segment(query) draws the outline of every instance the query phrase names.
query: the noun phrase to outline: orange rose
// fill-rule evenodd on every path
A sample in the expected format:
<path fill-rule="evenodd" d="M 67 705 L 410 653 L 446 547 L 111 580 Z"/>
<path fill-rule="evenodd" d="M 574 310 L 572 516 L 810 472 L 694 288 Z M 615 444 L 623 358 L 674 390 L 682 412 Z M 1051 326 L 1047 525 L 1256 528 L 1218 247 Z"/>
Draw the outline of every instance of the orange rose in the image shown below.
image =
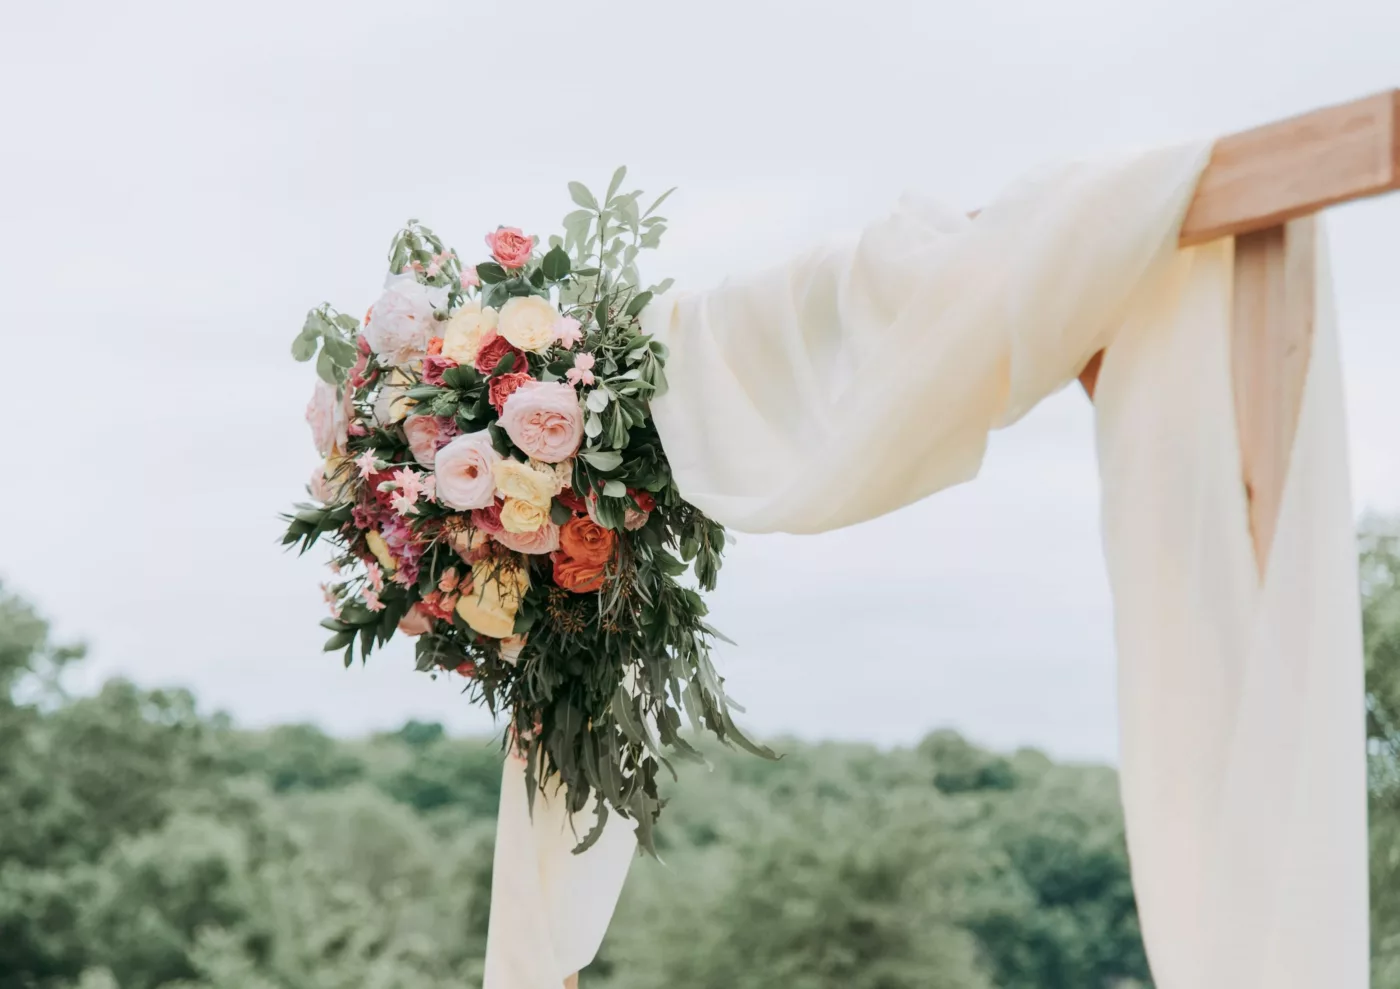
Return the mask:
<path fill-rule="evenodd" d="M 593 567 L 601 567 L 611 560 L 615 547 L 616 536 L 614 532 L 599 525 L 587 517 L 578 517 L 564 524 L 560 532 L 560 551 L 568 557 L 580 563 Z"/>
<path fill-rule="evenodd" d="M 554 582 L 561 588 L 576 593 L 587 593 L 599 590 L 604 582 L 605 576 L 605 564 L 587 564 L 572 558 L 557 550 L 552 556 Z"/>

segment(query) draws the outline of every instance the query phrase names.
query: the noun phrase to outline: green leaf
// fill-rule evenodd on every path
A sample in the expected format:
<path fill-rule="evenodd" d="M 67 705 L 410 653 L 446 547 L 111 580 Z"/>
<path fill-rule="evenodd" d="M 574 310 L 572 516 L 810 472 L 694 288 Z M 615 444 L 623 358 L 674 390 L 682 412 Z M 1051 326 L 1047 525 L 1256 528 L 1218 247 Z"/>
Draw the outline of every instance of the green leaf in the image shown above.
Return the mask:
<path fill-rule="evenodd" d="M 601 471 L 609 471 L 614 470 L 622 464 L 623 458 L 621 453 L 614 451 L 585 451 L 581 455 L 585 462 Z"/>
<path fill-rule="evenodd" d="M 568 254 L 560 246 L 555 246 L 543 257 L 540 269 L 546 278 L 552 281 L 557 281 L 561 280 L 569 275 L 571 266 Z"/>
<path fill-rule="evenodd" d="M 550 519 L 554 524 L 562 526 L 572 518 L 572 510 L 566 505 L 556 499 L 552 502 L 550 512 Z"/>
<path fill-rule="evenodd" d="M 595 438 L 602 433 L 603 425 L 601 418 L 595 413 L 590 413 L 587 417 L 585 423 L 585 435 L 590 439 Z"/>
<path fill-rule="evenodd" d="M 316 367 L 318 375 L 329 384 L 338 385 L 339 381 L 338 370 L 328 351 L 323 348 L 317 360 Z"/>
<path fill-rule="evenodd" d="M 346 314 L 339 314 L 334 319 L 334 323 L 348 334 L 357 331 L 360 325 L 360 321 L 353 316 Z"/>
<path fill-rule="evenodd" d="M 590 392 L 585 401 L 586 407 L 593 412 L 600 413 L 604 411 L 608 404 L 610 395 L 606 388 L 596 388 Z"/>
<path fill-rule="evenodd" d="M 291 354 L 296 361 L 304 362 L 309 360 L 316 355 L 318 335 L 309 336 L 304 332 L 294 339 L 291 349 Z"/>
<path fill-rule="evenodd" d="M 653 202 L 644 215 L 646 217 L 650 217 L 665 200 L 673 193 L 677 190 L 677 187 L 673 187 L 663 193 Z"/>
<path fill-rule="evenodd" d="M 626 496 L 627 492 L 626 486 L 620 481 L 614 480 L 607 480 L 603 487 L 603 495 L 610 497 L 622 498 Z"/>
<path fill-rule="evenodd" d="M 327 335 L 324 339 L 323 346 L 337 366 L 348 368 L 353 367 L 358 357 L 358 352 L 354 346 L 338 337 Z"/>
<path fill-rule="evenodd" d="M 613 198 L 620 186 L 626 175 L 627 170 L 625 165 L 617 168 L 610 182 L 606 196 L 607 203 L 611 206 Z"/>
<path fill-rule="evenodd" d="M 347 629 L 336 633 L 328 640 L 323 648 L 324 652 L 333 652 L 345 648 L 353 643 L 355 636 L 355 630 L 351 629 Z"/>
<path fill-rule="evenodd" d="M 653 296 L 650 291 L 644 291 L 634 296 L 626 308 L 626 315 L 633 317 L 637 316 L 651 300 Z"/>
<path fill-rule="evenodd" d="M 490 285 L 505 281 L 508 276 L 504 268 L 496 262 L 482 262 L 475 267 L 482 284 Z"/>
<path fill-rule="evenodd" d="M 596 211 L 599 209 L 597 201 L 587 187 L 576 181 L 568 182 L 568 187 L 572 200 L 580 206 Z"/>

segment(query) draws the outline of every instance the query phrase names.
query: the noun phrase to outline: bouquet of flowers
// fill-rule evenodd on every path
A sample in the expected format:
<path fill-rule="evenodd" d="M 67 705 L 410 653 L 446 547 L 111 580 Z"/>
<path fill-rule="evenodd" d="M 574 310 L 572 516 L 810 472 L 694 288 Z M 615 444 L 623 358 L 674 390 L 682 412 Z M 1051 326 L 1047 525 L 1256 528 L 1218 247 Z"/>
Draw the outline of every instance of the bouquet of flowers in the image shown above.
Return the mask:
<path fill-rule="evenodd" d="M 572 813 L 596 804 L 598 820 L 578 850 L 597 840 L 611 810 L 635 821 L 641 846 L 653 852 L 652 831 L 661 806 L 656 782 L 669 753 L 700 758 L 682 736 L 683 720 L 762 756 L 773 755 L 738 731 L 708 649 L 714 637 L 699 590 L 715 587 L 726 531 L 680 497 L 649 413 L 649 400 L 665 390 L 665 345 L 639 332 L 639 313 L 669 282 L 641 289 L 636 256 L 657 245 L 667 223 L 655 213 L 669 192 L 642 210 L 640 191 L 620 193 L 626 170 L 618 168 L 601 203 L 585 186 L 569 183 L 576 209 L 546 249 L 519 229 L 503 227 L 485 236 L 490 258 L 471 266 L 414 220 L 392 240 L 384 292 L 361 320 L 324 305 L 311 311 L 291 350 L 298 361 L 315 360 L 319 379 L 306 413 L 322 463 L 311 477 L 312 498 L 289 515 L 284 543 L 307 550 L 323 536 L 332 544 L 327 651 L 343 651 L 346 666 L 399 633 L 416 639 L 417 668 L 464 676 L 468 694 L 507 720 L 505 741 L 526 761 L 530 794 L 557 778 Z"/>

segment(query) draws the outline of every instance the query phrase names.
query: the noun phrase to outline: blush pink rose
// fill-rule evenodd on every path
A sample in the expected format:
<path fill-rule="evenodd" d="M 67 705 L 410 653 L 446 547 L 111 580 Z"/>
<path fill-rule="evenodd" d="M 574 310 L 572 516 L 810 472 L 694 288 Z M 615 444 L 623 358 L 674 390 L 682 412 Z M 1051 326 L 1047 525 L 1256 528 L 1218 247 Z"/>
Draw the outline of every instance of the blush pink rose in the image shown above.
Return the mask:
<path fill-rule="evenodd" d="M 559 382 L 544 382 L 532 381 L 523 384 L 505 401 L 498 423 L 514 444 L 531 458 L 546 463 L 559 463 L 569 458 L 578 450 L 584 434 L 584 417 L 577 395 L 572 386 Z"/>
<path fill-rule="evenodd" d="M 483 532 L 493 536 L 497 535 L 505 531 L 500 519 L 502 504 L 498 501 L 493 501 L 491 505 L 472 511 L 470 518 L 473 527 Z"/>
<path fill-rule="evenodd" d="M 437 452 L 457 433 L 456 424 L 450 419 L 438 417 L 417 415 L 405 420 L 403 429 L 411 451 L 416 461 L 421 465 L 430 467 L 434 466 Z"/>
<path fill-rule="evenodd" d="M 501 227 L 486 236 L 486 243 L 496 261 L 506 268 L 515 269 L 523 267 L 527 264 L 536 244 L 536 237 L 526 236 L 519 228 L 509 227 Z"/>
<path fill-rule="evenodd" d="M 437 386 L 443 386 L 445 383 L 442 376 L 445 371 L 458 366 L 457 361 L 439 354 L 430 354 L 424 358 L 422 369 L 422 379 L 425 384 Z"/>
<path fill-rule="evenodd" d="M 492 539 L 509 549 L 519 553 L 540 555 L 552 553 L 560 548 L 560 528 L 552 522 L 546 520 L 540 527 L 532 532 L 522 533 L 511 532 L 503 528 L 498 532 L 492 533 Z"/>
<path fill-rule="evenodd" d="M 489 507 L 495 500 L 495 484 L 491 467 L 502 459 L 493 446 L 487 430 L 457 436 L 437 451 L 435 459 L 436 493 L 439 502 L 451 508 L 466 510 Z"/>
<path fill-rule="evenodd" d="M 501 360 L 508 354 L 513 355 L 514 359 L 509 373 L 528 372 L 528 363 L 524 353 L 512 345 L 497 333 L 495 329 L 491 329 L 481 336 L 475 360 L 475 369 L 486 376 L 492 374 Z"/>
<path fill-rule="evenodd" d="M 398 624 L 398 630 L 408 636 L 417 636 L 431 632 L 433 625 L 433 617 L 424 611 L 421 605 L 416 605 L 405 614 Z"/>
<path fill-rule="evenodd" d="M 323 457 L 328 456 L 337 446 L 343 450 L 346 444 L 348 421 L 345 406 L 337 399 L 335 387 L 322 380 L 318 379 L 311 399 L 306 409 L 306 419 L 312 430 L 314 443 L 318 453 Z"/>

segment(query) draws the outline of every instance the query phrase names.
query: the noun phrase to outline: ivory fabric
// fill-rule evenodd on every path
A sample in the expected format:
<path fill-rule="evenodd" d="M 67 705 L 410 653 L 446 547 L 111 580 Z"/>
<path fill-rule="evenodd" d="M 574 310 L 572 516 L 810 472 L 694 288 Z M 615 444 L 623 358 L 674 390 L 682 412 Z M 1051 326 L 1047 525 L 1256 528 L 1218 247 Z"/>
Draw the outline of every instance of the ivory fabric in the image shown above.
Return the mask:
<path fill-rule="evenodd" d="M 652 407 L 680 491 L 713 518 L 742 531 L 819 532 L 875 518 L 977 474 L 991 429 L 1008 425 L 1074 379 L 1093 353 L 1107 347 L 1096 395 L 1105 551 L 1113 593 L 1120 668 L 1121 776 L 1132 869 L 1150 963 L 1159 989 L 1360 989 L 1367 984 L 1367 888 L 1363 690 L 1356 561 L 1339 369 L 1329 287 L 1321 271 L 1315 343 L 1269 571 L 1260 582 L 1250 537 L 1230 379 L 1231 241 L 1177 251 L 1179 225 L 1209 151 L 1203 144 L 1066 166 L 1032 176 L 974 219 L 911 197 L 850 243 L 823 248 L 773 270 L 730 280 L 709 292 L 669 294 L 647 308 L 644 327 L 669 345 L 669 392 Z"/>
<path fill-rule="evenodd" d="M 533 815 L 528 802 L 524 761 L 511 755 L 504 764 L 493 870 L 483 989 L 562 989 L 566 978 L 591 962 L 598 951 L 638 845 L 629 822 L 613 814 L 597 843 L 581 855 L 572 852 L 593 824 L 593 818 L 569 822 L 562 801 L 542 792 L 535 793 Z"/>
<path fill-rule="evenodd" d="M 1045 170 L 1021 183 L 975 219 L 911 196 L 854 241 L 813 251 L 787 265 L 728 281 L 711 291 L 663 295 L 644 312 L 644 328 L 669 344 L 669 392 L 652 407 L 680 491 L 714 519 L 744 532 L 819 532 L 864 521 L 976 476 L 992 429 L 1007 426 L 1074 379 L 1093 353 L 1107 347 L 1096 395 L 1105 551 L 1113 593 L 1120 669 L 1121 778 L 1133 875 L 1149 958 L 1158 989 L 1363 989 L 1368 978 L 1364 730 L 1359 607 L 1339 368 L 1327 275 L 1319 284 L 1316 337 L 1270 565 L 1262 583 L 1256 571 L 1242 483 L 1229 367 L 1232 243 L 1177 251 L 1177 230 L 1210 149 L 1200 144 Z M 593 957 L 625 876 L 633 835 L 611 823 L 601 846 L 570 862 L 571 836 L 551 808 L 528 822 L 519 772 L 507 766 L 497 850 L 486 989 L 551 989 Z"/>

